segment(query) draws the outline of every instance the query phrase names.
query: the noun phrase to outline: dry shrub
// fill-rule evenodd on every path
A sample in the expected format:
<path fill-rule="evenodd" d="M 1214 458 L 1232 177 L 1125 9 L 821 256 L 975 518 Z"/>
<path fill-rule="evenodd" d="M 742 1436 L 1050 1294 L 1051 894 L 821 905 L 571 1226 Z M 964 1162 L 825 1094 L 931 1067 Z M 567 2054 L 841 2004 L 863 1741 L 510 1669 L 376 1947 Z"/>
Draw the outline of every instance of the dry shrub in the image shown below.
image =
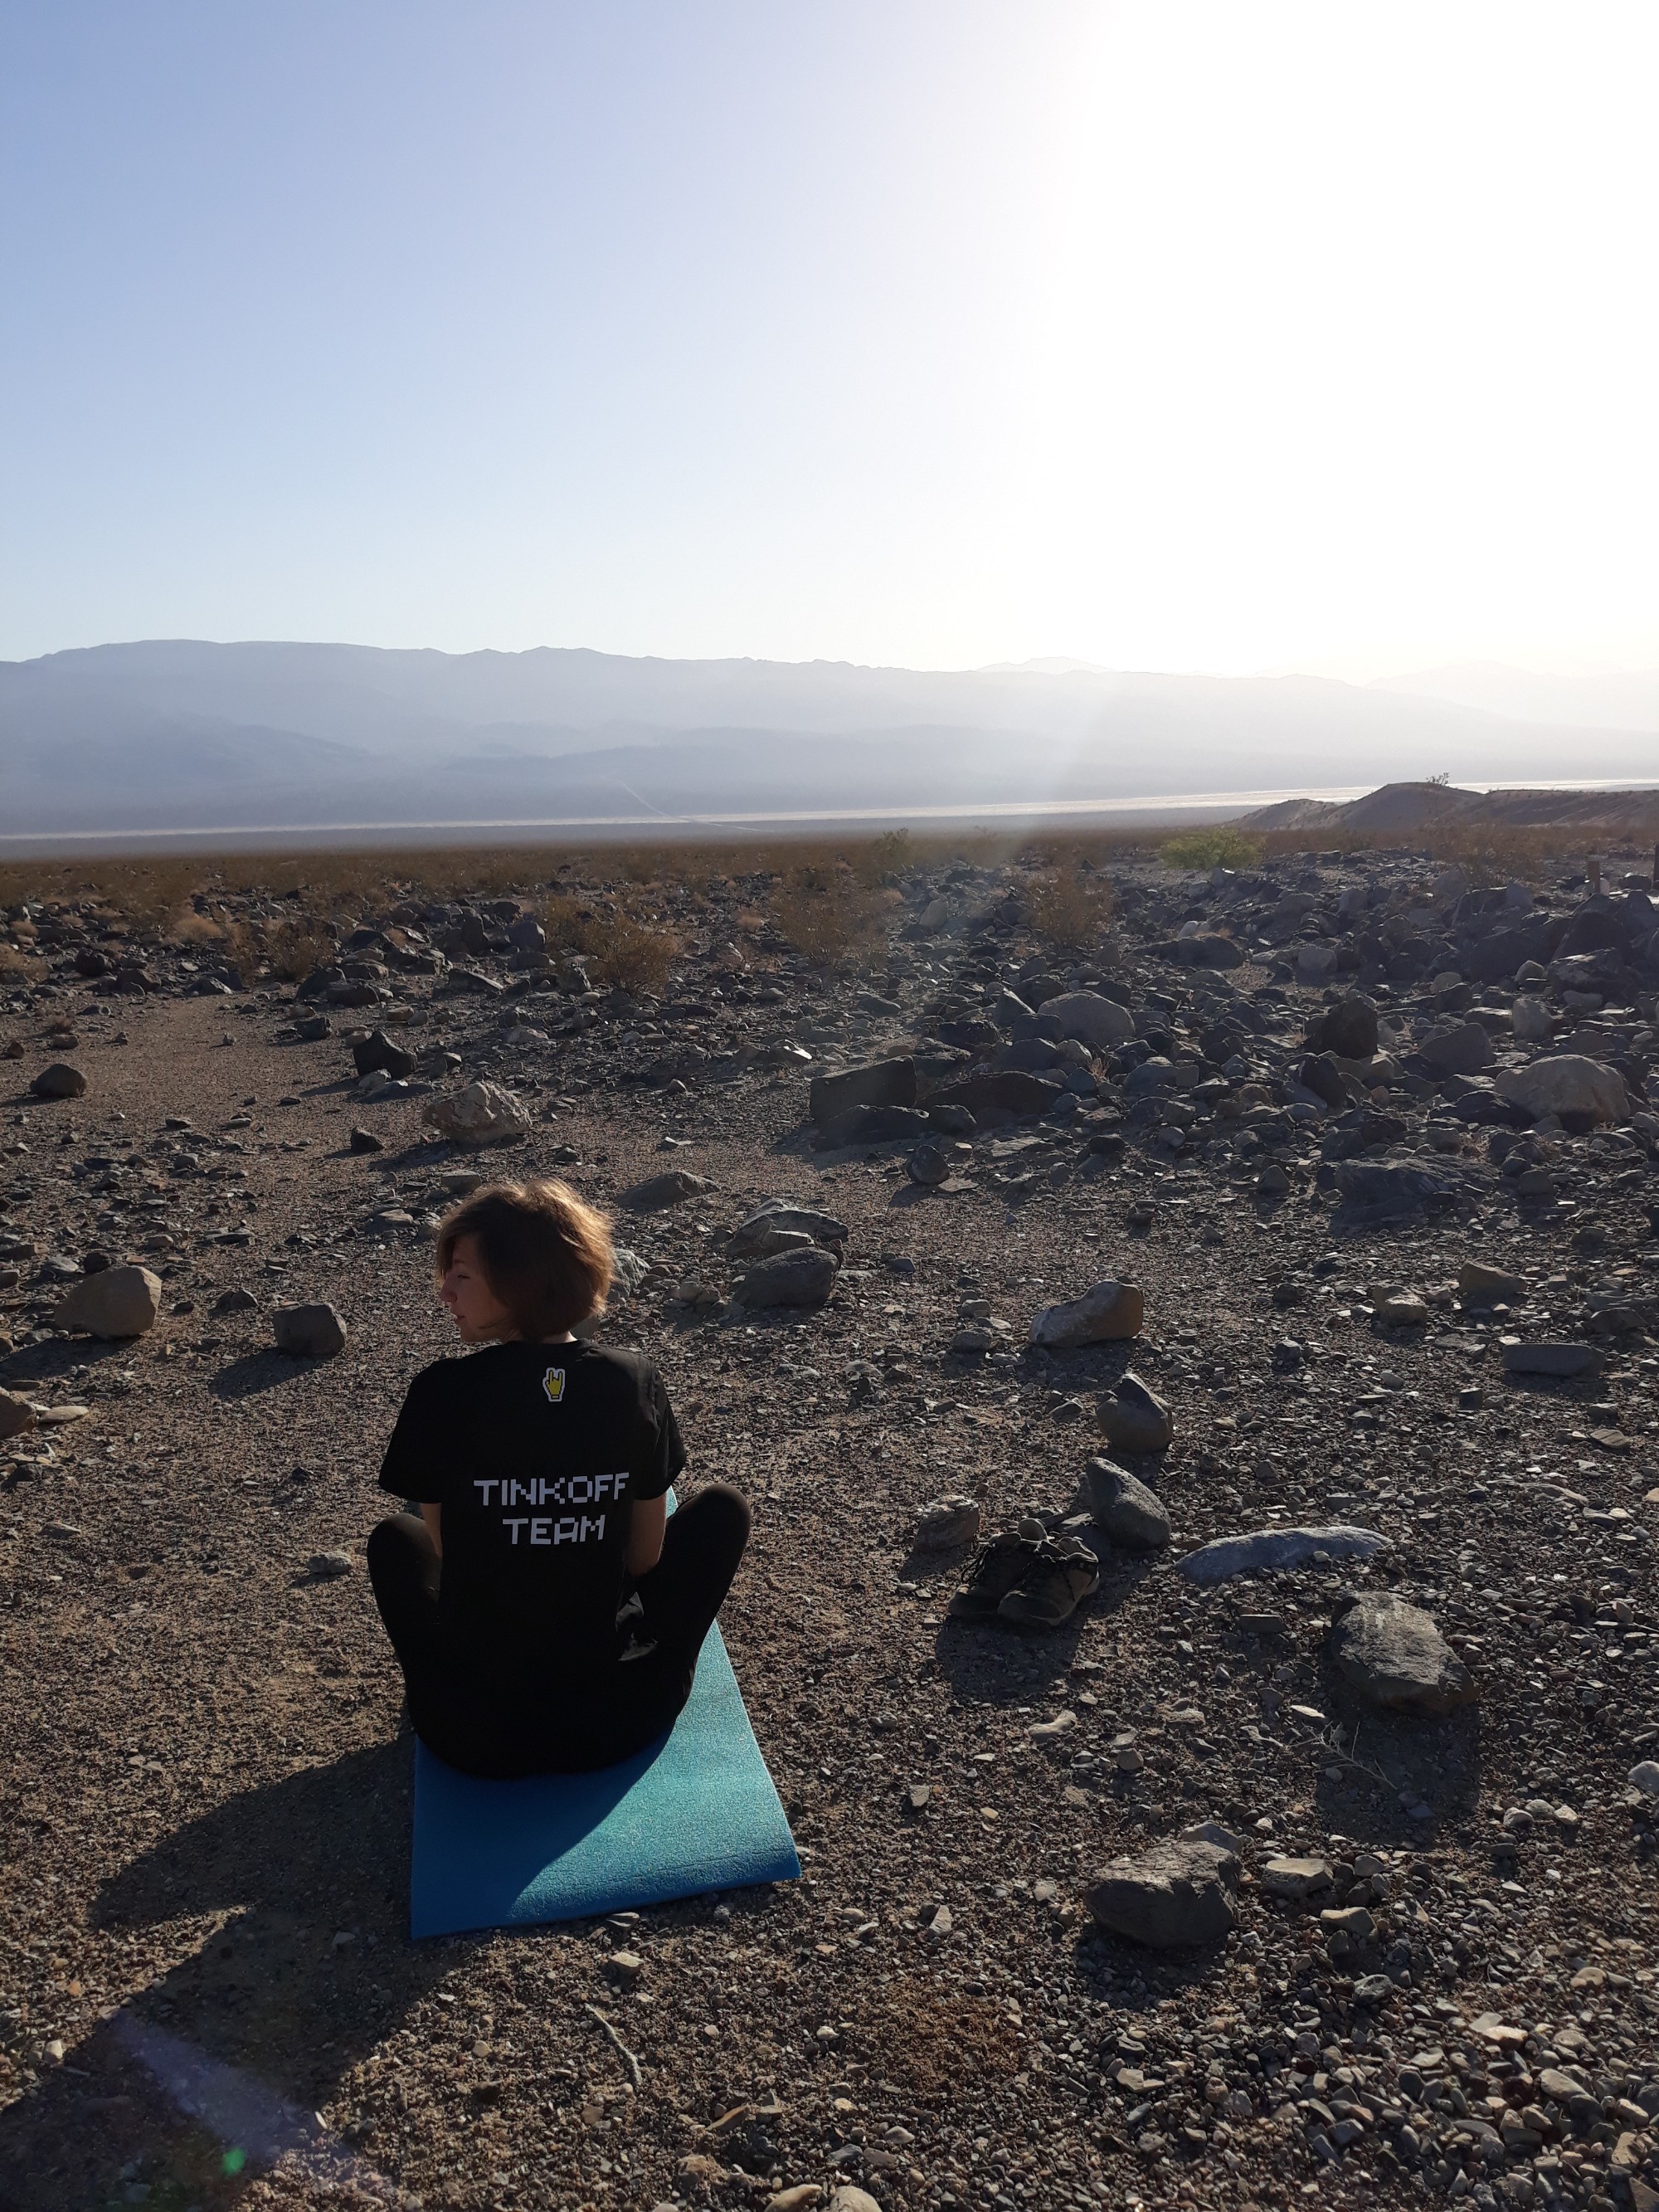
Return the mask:
<path fill-rule="evenodd" d="M 877 888 L 889 877 L 900 877 L 915 872 L 918 865 L 917 848 L 909 832 L 902 829 L 885 832 L 856 848 L 850 862 L 855 878 L 866 888 Z"/>
<path fill-rule="evenodd" d="M 665 933 L 644 927 L 627 915 L 619 914 L 599 932 L 591 956 L 591 971 L 596 981 L 638 994 L 660 995 L 666 984 L 678 948 L 674 939 Z"/>
<path fill-rule="evenodd" d="M 812 863 L 796 869 L 775 894 L 775 910 L 778 926 L 787 942 L 813 965 L 831 969 L 848 966 L 873 951 L 880 942 L 882 908 L 874 894 L 858 883 L 845 863 Z"/>
<path fill-rule="evenodd" d="M 332 963 L 337 951 L 334 939 L 307 918 L 298 917 L 279 923 L 266 942 L 264 954 L 274 975 L 282 981 L 301 981 L 318 968 Z"/>
<path fill-rule="evenodd" d="M 10 944 L 0 943 L 0 976 L 23 977 L 36 973 L 35 963 Z"/>
<path fill-rule="evenodd" d="M 1115 909 L 1115 898 L 1109 881 L 1086 870 L 1086 865 L 1068 854 L 1032 886 L 1028 901 L 1032 930 L 1042 942 L 1060 951 L 1075 952 L 1098 945 Z"/>
<path fill-rule="evenodd" d="M 550 947 L 573 953 L 585 953 L 597 950 L 603 939 L 604 927 L 597 915 L 577 899 L 565 893 L 554 893 L 543 902 L 540 916 Z"/>
<path fill-rule="evenodd" d="M 1598 842 L 1593 831 L 1587 838 L 1583 830 L 1537 828 L 1499 823 L 1468 823 L 1431 831 L 1423 844 L 1437 862 L 1462 866 L 1474 885 L 1485 889 L 1515 881 L 1535 884 L 1547 866 L 1570 858 L 1580 858 Z"/>

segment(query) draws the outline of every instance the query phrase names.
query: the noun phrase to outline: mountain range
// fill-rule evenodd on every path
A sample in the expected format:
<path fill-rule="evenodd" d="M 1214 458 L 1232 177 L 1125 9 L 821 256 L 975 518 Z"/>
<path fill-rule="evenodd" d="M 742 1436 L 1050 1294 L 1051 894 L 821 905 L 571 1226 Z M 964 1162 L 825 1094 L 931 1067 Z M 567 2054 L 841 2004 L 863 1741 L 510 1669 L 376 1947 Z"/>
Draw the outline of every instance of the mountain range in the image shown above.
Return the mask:
<path fill-rule="evenodd" d="M 1364 686 L 1308 676 L 1224 678 L 1104 671 L 1063 659 L 957 672 L 746 659 L 671 660 L 562 648 L 455 654 L 334 644 L 157 641 L 88 647 L 0 665 L 0 836 L 179 830 L 569 822 L 878 812 L 902 817 L 962 808 L 1121 802 L 1157 796 L 1354 786 L 1445 773 L 1462 781 L 1659 780 L 1659 676 L 1552 679 L 1480 665 Z"/>

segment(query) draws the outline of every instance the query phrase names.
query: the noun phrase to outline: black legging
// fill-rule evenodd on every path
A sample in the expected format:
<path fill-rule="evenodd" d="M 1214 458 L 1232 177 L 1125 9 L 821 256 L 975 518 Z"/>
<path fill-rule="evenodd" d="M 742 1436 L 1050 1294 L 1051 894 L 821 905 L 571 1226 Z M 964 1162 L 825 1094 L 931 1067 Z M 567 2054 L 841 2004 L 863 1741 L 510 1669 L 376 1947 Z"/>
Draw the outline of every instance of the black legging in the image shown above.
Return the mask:
<path fill-rule="evenodd" d="M 446 1682 L 439 1628 L 440 1555 L 422 1520 L 405 1513 L 381 1521 L 368 1540 L 368 1567 L 380 1613 L 404 1671 L 412 1724 L 425 1744 L 447 1764 L 473 1774 L 498 1777 L 595 1769 L 623 1760 L 666 1731 L 690 1697 L 698 1653 L 732 1583 L 750 1532 L 750 1508 L 737 1490 L 718 1483 L 705 1487 L 667 1519 L 659 1562 L 634 1584 L 645 1607 L 638 1634 L 656 1648 L 626 1663 L 602 1661 L 594 1692 L 574 1711 L 505 1712 L 496 1705 L 477 1705 Z"/>

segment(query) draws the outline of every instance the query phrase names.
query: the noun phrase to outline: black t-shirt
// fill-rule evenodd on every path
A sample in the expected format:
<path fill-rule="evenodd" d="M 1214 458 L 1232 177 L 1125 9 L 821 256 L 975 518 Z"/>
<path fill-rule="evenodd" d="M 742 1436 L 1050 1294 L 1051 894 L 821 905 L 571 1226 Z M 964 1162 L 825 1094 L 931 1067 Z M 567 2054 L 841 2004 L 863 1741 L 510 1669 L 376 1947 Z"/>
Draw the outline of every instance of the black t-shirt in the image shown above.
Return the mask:
<path fill-rule="evenodd" d="M 438 1617 L 446 1670 L 455 1690 L 505 1705 L 536 1705 L 599 1681 L 614 1662 L 631 1500 L 662 1498 L 686 1461 L 662 1378 L 642 1355 L 597 1348 L 580 1341 L 554 1344 L 506 1343 L 432 1364 L 413 1379 L 388 1446 L 379 1482 L 396 1496 L 441 1505 L 443 1561 Z"/>

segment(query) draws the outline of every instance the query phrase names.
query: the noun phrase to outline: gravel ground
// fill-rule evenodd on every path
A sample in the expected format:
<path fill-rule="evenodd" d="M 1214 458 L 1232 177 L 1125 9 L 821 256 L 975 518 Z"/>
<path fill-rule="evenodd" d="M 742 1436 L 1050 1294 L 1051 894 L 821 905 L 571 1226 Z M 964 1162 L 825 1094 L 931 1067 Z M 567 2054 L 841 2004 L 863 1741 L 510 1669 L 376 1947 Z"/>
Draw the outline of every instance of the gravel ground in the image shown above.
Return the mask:
<path fill-rule="evenodd" d="M 1358 1222 L 1327 1172 L 1343 1132 L 1293 1081 L 1304 1029 L 1327 999 L 1262 943 L 1223 982 L 1158 950 L 1206 893 L 1126 881 L 1121 969 L 1152 1045 L 1272 1109 L 1253 1143 L 1205 1097 L 1192 1120 L 1136 1120 L 1121 1057 L 1090 1066 L 1074 1113 L 981 1130 L 943 1187 L 909 1179 L 903 1142 L 811 1150 L 802 1069 L 931 1042 L 945 994 L 971 1016 L 936 904 L 869 979 L 815 987 L 782 962 L 738 985 L 715 946 L 678 986 L 684 1014 L 549 992 L 477 955 L 486 988 L 400 977 L 306 1043 L 276 988 L 216 990 L 165 969 L 141 997 L 53 971 L 4 1025 L 23 1047 L 1 1146 L 3 1384 L 44 1415 L 0 1449 L 6 1915 L 0 1948 L 0 2204 L 12 2209 L 395 2203 L 432 2208 L 809 2204 L 854 2184 L 884 2205 L 956 2208 L 1420 2203 L 1659 2205 L 1653 1801 L 1626 1779 L 1655 1750 L 1653 1137 L 1638 1091 L 1654 1009 L 1634 1000 L 1619 1038 L 1633 1108 L 1611 1129 L 1532 1133 L 1548 1193 L 1519 1194 L 1436 1075 L 1377 1073 L 1370 1109 L 1400 1121 L 1363 1156 L 1445 1170 L 1431 1209 Z M 802 1849 L 801 1882 L 548 1929 L 412 1944 L 406 1935 L 411 1739 L 361 1564 L 380 1452 L 410 1375 L 447 1346 L 426 1244 L 448 1173 L 558 1170 L 605 1200 L 673 1165 L 708 1188 L 617 1230 L 643 1265 L 604 1330 L 661 1362 L 699 1479 L 734 1480 L 755 1504 L 756 1539 L 722 1620 L 751 1715 Z M 1132 1463 L 1168 1508 L 1170 1550 L 1105 1555 L 1100 1589 L 1060 1632 L 1031 1637 L 945 1619 L 964 1556 L 912 1550 L 917 1507 L 959 1492 L 1000 1528 L 1027 1504 L 1063 1510 L 1101 1442 L 1097 1401 L 1130 1365 L 1174 1410 L 1173 1448 Z M 1237 1929 L 1212 1948 L 1151 1952 L 1096 1929 L 1083 1899 L 1103 1863 L 1207 1820 L 1237 1844 Z M 1375 1589 L 1419 1601 L 1475 1675 L 1479 1701 L 1437 1719 L 1392 1717 L 1358 1702 L 1328 1652 L 1338 1598 Z M 445 1047 L 526 1101 L 528 1139 L 470 1159 L 422 1130 L 422 1077 L 361 1098 L 344 1037 L 407 1006 L 410 1050 Z M 767 1197 L 811 1203 L 847 1225 L 845 1262 L 826 1306 L 779 1315 L 734 1306 L 723 1235 Z M 1273 1524 L 1357 1522 L 1389 1539 L 1376 1559 L 1195 1588 L 1176 1563 L 1197 1544 Z M 55 1286 L 98 1249 L 161 1275 L 155 1328 L 113 1345 L 49 1329 Z M 1141 1286 L 1147 1320 L 1136 1341 L 1045 1353 L 1025 1342 L 1034 1312 L 1111 1276 Z M 1600 1373 L 1565 1382 L 1505 1378 L 1496 1342 L 1504 1329 L 1593 1344 Z M 347 1349 L 317 1364 L 271 1351 L 271 1303 L 308 1297 L 339 1309 Z M 1483 1318 L 1455 1288 L 1471 1259 L 1524 1275 L 1528 1301 Z M 981 1002 L 1035 963 L 1008 915 L 975 955 Z M 39 1101 L 27 1084 L 54 1056 L 86 1071 L 83 1098 Z M 1273 1894 L 1269 1860 L 1321 1861 L 1306 1897 Z M 1319 1913 L 1360 1906 L 1370 1929 L 1351 1942 Z M 1257 1017 L 1217 1042 L 1218 994 Z M 1313 879 L 1327 906 L 1354 870 Z"/>

